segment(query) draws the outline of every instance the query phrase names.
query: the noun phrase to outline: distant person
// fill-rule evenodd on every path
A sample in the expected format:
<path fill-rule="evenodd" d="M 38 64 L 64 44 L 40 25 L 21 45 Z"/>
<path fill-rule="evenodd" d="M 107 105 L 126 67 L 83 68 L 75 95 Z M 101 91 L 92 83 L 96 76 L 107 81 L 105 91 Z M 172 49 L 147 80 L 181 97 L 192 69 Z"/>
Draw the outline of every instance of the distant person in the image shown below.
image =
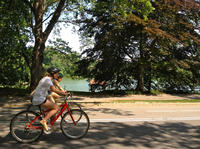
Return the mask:
<path fill-rule="evenodd" d="M 43 77 L 39 82 L 39 83 L 34 92 L 33 91 L 33 95 L 32 104 L 35 105 L 40 105 L 48 110 L 50 110 L 40 122 L 43 126 L 46 131 L 48 131 L 47 121 L 58 112 L 59 108 L 59 106 L 55 103 L 54 103 L 49 99 L 48 92 L 49 90 L 58 94 L 66 96 L 67 95 L 66 91 L 57 89 L 53 84 L 52 80 L 54 79 L 58 79 L 58 78 L 60 74 L 60 70 L 59 69 L 55 67 L 52 67 L 47 70 L 48 74 L 48 76 Z"/>
<path fill-rule="evenodd" d="M 106 81 L 99 81 L 92 79 L 89 81 L 90 90 L 91 92 L 95 92 L 95 90 L 97 87 L 101 87 L 104 91 L 106 86 Z"/>
<path fill-rule="evenodd" d="M 62 81 L 63 75 L 62 73 L 59 73 L 59 75 L 58 79 L 53 79 L 52 81 L 54 86 L 58 89 L 62 91 L 63 91 L 65 90 L 61 87 L 59 83 Z M 54 92 L 51 92 L 50 96 L 50 100 L 54 103 L 56 102 L 55 99 L 57 99 L 61 97 L 60 95 Z"/>

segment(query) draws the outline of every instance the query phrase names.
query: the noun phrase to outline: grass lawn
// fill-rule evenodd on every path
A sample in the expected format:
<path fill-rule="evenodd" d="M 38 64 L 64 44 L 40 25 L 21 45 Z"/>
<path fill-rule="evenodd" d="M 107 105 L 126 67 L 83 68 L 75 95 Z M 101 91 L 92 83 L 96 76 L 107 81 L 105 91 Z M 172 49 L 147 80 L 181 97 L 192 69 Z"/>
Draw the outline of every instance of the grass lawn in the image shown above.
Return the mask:
<path fill-rule="evenodd" d="M 136 103 L 140 102 L 155 103 L 200 103 L 200 99 L 181 99 L 179 100 L 116 100 L 112 102 L 115 103 L 135 103 L 138 102 Z"/>

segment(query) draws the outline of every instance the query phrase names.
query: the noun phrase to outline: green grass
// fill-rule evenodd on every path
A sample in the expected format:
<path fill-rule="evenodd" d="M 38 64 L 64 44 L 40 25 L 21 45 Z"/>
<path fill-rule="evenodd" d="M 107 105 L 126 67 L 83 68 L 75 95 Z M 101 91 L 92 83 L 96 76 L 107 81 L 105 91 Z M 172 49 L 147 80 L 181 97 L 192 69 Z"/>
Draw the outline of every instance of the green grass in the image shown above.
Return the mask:
<path fill-rule="evenodd" d="M 112 102 L 115 103 L 133 103 L 140 102 L 155 103 L 200 103 L 200 99 L 181 99 L 179 100 L 116 100 Z"/>

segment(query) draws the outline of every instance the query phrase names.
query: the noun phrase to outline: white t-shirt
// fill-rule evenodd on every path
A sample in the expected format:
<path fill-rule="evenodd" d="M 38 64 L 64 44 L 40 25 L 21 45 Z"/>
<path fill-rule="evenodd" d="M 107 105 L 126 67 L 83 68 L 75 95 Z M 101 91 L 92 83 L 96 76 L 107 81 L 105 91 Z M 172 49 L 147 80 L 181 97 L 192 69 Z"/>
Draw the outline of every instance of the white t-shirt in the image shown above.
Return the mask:
<path fill-rule="evenodd" d="M 35 105 L 39 105 L 43 103 L 45 101 L 48 94 L 48 90 L 49 91 L 51 86 L 53 86 L 52 80 L 48 77 L 45 77 L 41 79 L 37 87 L 36 88 L 35 92 L 33 96 L 32 104 Z"/>

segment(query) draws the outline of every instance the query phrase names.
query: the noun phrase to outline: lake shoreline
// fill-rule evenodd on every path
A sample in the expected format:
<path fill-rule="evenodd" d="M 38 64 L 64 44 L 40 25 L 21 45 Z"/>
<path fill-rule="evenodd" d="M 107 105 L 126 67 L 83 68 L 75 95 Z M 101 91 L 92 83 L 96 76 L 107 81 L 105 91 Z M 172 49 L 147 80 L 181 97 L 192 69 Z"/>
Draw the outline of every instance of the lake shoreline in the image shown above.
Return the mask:
<path fill-rule="evenodd" d="M 159 101 L 166 100 L 199 100 L 200 98 L 200 94 L 169 94 L 163 93 L 155 95 L 151 94 L 111 94 L 105 93 L 107 94 L 95 92 L 94 93 L 88 92 L 81 92 L 73 91 L 72 94 L 74 99 L 80 102 L 110 102 L 124 100 L 161 100 Z M 3 103 L 2 98 L 2 96 L 5 100 L 4 101 L 15 98 L 20 99 L 22 100 L 20 101 L 30 100 L 29 93 L 27 90 L 23 89 L 4 88 L 0 88 L 0 99 Z"/>

